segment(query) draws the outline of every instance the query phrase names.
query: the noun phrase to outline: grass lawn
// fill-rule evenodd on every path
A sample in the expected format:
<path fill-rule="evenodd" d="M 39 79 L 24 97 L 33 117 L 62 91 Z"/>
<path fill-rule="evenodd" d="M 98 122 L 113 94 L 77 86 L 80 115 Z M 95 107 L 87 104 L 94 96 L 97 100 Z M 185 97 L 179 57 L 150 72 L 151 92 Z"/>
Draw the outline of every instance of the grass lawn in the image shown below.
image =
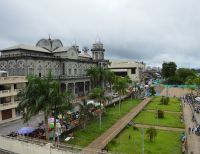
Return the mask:
<path fill-rule="evenodd" d="M 171 111 L 181 112 L 180 101 L 178 98 L 170 98 L 170 101 L 168 105 L 162 105 L 160 104 L 161 96 L 158 96 L 154 97 L 150 103 L 149 103 L 147 107 L 144 108 L 147 109 L 156 110 L 157 108 L 162 110 Z"/>
<path fill-rule="evenodd" d="M 133 120 L 135 123 L 146 124 L 153 125 L 157 125 L 171 127 L 184 128 L 184 124 L 181 122 L 180 117 L 181 114 L 179 113 L 166 113 L 165 111 L 164 118 L 162 119 L 158 119 L 157 121 L 156 113 L 154 112 L 143 111 Z M 158 124 L 157 122 L 158 120 Z"/>
<path fill-rule="evenodd" d="M 145 134 L 146 130 L 144 128 L 144 149 L 145 149 L 144 153 L 147 154 L 179 154 L 181 153 L 181 149 L 180 132 L 165 131 L 157 130 L 157 136 L 154 142 L 150 142 L 148 137 Z M 142 153 L 142 136 L 141 129 L 137 130 L 133 130 L 133 129 L 134 128 L 131 127 L 127 128 L 122 132 L 118 135 L 118 137 L 111 141 L 107 146 L 108 150 L 112 152 L 130 154 L 138 154 Z M 129 135 L 131 136 L 130 141 L 129 139 Z"/>
<path fill-rule="evenodd" d="M 119 106 L 117 105 L 114 107 L 109 107 L 106 109 L 106 113 L 102 118 L 102 125 L 100 130 L 99 124 L 99 120 L 91 121 L 87 126 L 85 130 L 81 129 L 74 131 L 74 139 L 66 143 L 78 145 L 82 147 L 85 147 L 109 128 L 121 117 L 127 113 L 134 107 L 141 102 L 139 101 L 141 100 L 129 100 L 127 101 L 123 101 L 125 102 L 121 103 L 121 113 L 119 113 Z"/>

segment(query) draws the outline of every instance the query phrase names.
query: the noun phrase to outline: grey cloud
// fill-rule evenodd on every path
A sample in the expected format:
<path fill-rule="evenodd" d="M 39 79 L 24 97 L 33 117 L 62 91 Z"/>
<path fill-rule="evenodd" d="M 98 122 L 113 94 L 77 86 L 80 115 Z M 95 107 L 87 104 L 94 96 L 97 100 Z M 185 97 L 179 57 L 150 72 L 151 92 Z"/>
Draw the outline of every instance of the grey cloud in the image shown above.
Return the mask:
<path fill-rule="evenodd" d="M 41 38 L 48 37 L 49 32 L 52 37 L 61 39 L 65 45 L 69 45 L 76 41 L 81 46 L 85 45 L 90 46 L 96 40 L 97 34 L 105 45 L 107 57 L 113 59 L 131 59 L 143 61 L 151 65 L 160 65 L 164 61 L 176 61 L 179 67 L 199 67 L 198 60 L 200 56 L 200 42 L 200 33 L 199 29 L 200 25 L 200 12 L 199 8 L 200 2 L 197 0 L 169 0 L 165 1 L 155 0 L 107 0 L 86 0 L 82 1 L 78 0 L 61 0 L 57 1 L 53 0 L 14 0 L 2 0 L 0 3 L 0 49 L 15 44 L 22 43 L 35 44 Z"/>

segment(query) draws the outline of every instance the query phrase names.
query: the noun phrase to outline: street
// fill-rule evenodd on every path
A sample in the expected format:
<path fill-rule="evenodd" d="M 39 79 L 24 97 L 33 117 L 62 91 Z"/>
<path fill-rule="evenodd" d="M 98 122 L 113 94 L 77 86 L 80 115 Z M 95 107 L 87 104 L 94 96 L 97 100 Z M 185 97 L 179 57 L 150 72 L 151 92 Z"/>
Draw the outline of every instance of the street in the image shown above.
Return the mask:
<path fill-rule="evenodd" d="M 32 119 L 27 122 L 28 123 L 23 123 L 23 119 L 21 119 L 14 121 L 2 124 L 0 124 L 0 135 L 6 135 L 10 133 L 10 132 L 14 132 L 21 128 L 25 126 L 28 126 L 37 127 L 39 122 L 41 122 L 44 118 L 43 114 L 41 113 L 31 118 Z"/>

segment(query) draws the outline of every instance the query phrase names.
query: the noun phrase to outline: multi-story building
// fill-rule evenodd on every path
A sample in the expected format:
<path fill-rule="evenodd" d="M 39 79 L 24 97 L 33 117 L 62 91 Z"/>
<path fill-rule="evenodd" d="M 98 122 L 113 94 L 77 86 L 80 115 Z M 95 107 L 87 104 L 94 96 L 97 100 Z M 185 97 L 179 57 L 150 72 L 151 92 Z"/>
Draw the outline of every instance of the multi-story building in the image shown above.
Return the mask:
<path fill-rule="evenodd" d="M 108 66 L 110 70 L 114 72 L 116 75 L 121 76 L 129 76 L 129 77 L 132 81 L 141 82 L 142 80 L 142 74 L 145 68 L 145 64 L 143 62 L 129 61 L 111 61 L 111 64 Z"/>
<path fill-rule="evenodd" d="M 26 82 L 27 82 L 26 78 L 22 76 L 7 76 L 7 72 L 3 71 L 0 71 L 0 123 L 2 123 L 14 120 L 21 118 L 21 113 L 16 109 L 18 105 L 18 100 L 17 96 L 18 92 L 26 86 Z"/>
<path fill-rule="evenodd" d="M 59 81 L 61 84 L 61 91 L 65 91 L 65 90 L 69 91 L 76 96 L 81 96 L 86 94 L 89 92 L 91 85 L 90 78 L 91 77 L 87 76 L 86 70 L 92 67 L 99 65 L 102 67 L 107 67 L 108 61 L 104 59 L 104 54 L 105 50 L 102 43 L 98 42 L 94 43 L 91 50 L 92 52 L 92 56 L 88 55 L 88 50 L 80 51 L 78 46 L 76 45 L 68 47 L 63 46 L 63 43 L 58 39 L 47 39 L 42 39 L 37 42 L 36 45 L 26 45 L 22 44 L 14 46 L 1 50 L 0 63 L 0 69 L 8 72 L 9 76 L 26 76 L 32 74 L 42 77 L 47 76 L 50 69 L 54 79 Z"/>

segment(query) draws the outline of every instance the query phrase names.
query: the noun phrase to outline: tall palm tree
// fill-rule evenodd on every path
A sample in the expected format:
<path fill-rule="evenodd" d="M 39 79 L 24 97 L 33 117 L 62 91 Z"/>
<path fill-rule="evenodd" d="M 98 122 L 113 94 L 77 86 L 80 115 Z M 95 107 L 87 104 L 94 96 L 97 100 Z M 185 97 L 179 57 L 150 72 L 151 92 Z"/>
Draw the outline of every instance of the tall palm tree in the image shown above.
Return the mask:
<path fill-rule="evenodd" d="M 123 97 L 126 93 L 127 95 L 127 91 L 126 91 L 128 87 L 128 81 L 126 77 L 117 77 L 119 78 L 115 78 L 117 79 L 115 80 L 113 88 L 116 93 L 117 91 L 120 97 L 119 104 L 119 112 L 121 112 L 121 105 L 122 95 Z"/>
<path fill-rule="evenodd" d="M 109 70 L 105 70 L 104 75 L 105 73 L 105 79 L 108 83 L 110 87 L 110 92 L 112 92 L 112 84 L 114 83 L 115 79 L 116 76 L 115 76 L 114 72 L 112 72 Z"/>
<path fill-rule="evenodd" d="M 92 67 L 87 70 L 87 76 L 88 74 L 91 78 L 91 80 L 93 87 L 93 88 L 97 86 L 99 86 L 103 88 L 104 88 L 105 76 L 105 72 L 104 68 L 103 68 L 99 66 L 95 66 L 97 67 Z"/>
<path fill-rule="evenodd" d="M 92 90 L 95 86 L 97 86 L 100 79 L 100 72 L 98 67 L 92 67 L 86 70 L 87 75 L 91 77 L 92 86 Z"/>
<path fill-rule="evenodd" d="M 90 98 L 94 99 L 98 102 L 100 102 L 100 111 L 99 115 L 100 123 L 100 128 L 101 130 L 101 125 L 102 111 L 103 107 L 102 109 L 102 102 L 107 99 L 108 99 L 108 98 L 104 96 L 104 91 L 101 87 L 97 87 L 95 88 L 94 88 L 90 95 Z"/>
<path fill-rule="evenodd" d="M 155 128 L 151 127 L 146 130 L 146 134 L 149 138 L 151 143 L 152 142 L 154 142 L 152 141 L 156 138 L 157 134 L 157 130 Z"/>
<path fill-rule="evenodd" d="M 56 132 L 56 116 L 59 114 L 64 114 L 64 112 L 68 110 L 70 107 L 70 102 L 72 99 L 72 95 L 67 92 L 62 92 L 61 94 L 60 89 L 60 84 L 56 81 L 52 81 L 50 84 L 50 88 L 49 95 L 50 101 L 51 99 L 50 104 L 52 105 L 52 109 L 50 110 L 54 111 L 54 140 L 55 142 Z"/>
<path fill-rule="evenodd" d="M 48 91 L 50 86 L 49 82 L 50 76 L 46 79 L 42 80 L 42 79 L 36 76 L 29 76 L 27 77 L 28 81 L 28 84 L 23 90 L 19 92 L 18 97 L 19 95 L 20 104 L 19 102 L 18 108 L 22 111 L 24 111 L 23 118 L 24 118 L 24 122 L 27 122 L 32 116 L 37 115 L 40 111 L 44 112 L 44 118 L 46 126 L 46 138 L 49 139 L 48 128 L 48 117 L 51 112 L 51 106 L 49 102 L 49 96 L 48 98 L 49 93 Z"/>
<path fill-rule="evenodd" d="M 35 76 L 29 76 L 27 77 L 28 81 L 28 85 L 18 94 L 20 102 L 18 106 L 20 110 L 24 111 L 24 120 L 25 122 L 29 120 L 32 116 L 36 115 L 40 112 L 42 111 L 44 113 L 44 117 L 46 129 L 46 139 L 49 140 L 48 125 L 48 115 L 49 117 L 53 110 L 55 115 L 58 111 L 62 111 L 68 107 L 69 105 L 70 98 L 68 94 L 59 92 L 59 83 L 56 82 L 52 80 L 51 71 L 46 78 L 42 78 Z"/>

